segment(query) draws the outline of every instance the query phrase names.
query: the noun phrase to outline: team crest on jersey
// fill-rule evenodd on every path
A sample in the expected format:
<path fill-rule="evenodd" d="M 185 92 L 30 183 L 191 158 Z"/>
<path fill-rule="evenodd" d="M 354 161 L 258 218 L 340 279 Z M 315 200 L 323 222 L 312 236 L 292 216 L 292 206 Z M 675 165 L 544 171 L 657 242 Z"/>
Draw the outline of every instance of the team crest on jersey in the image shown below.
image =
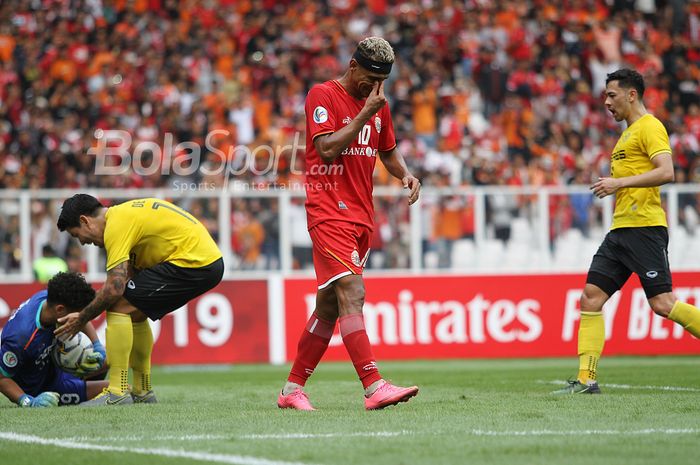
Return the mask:
<path fill-rule="evenodd" d="M 328 111 L 322 106 L 318 106 L 314 109 L 313 116 L 314 121 L 318 124 L 325 123 L 328 119 Z"/>
<path fill-rule="evenodd" d="M 377 133 L 381 133 L 382 126 L 381 125 L 381 118 L 377 116 L 376 118 L 375 116 L 375 128 L 377 132 Z"/>
<path fill-rule="evenodd" d="M 347 116 L 342 120 L 343 124 L 347 125 L 351 123 L 352 121 L 352 119 L 348 116 Z"/>
<path fill-rule="evenodd" d="M 18 361 L 17 357 L 14 352 L 8 351 L 3 356 L 3 361 L 6 366 L 10 368 L 14 367 L 17 365 Z"/>
<path fill-rule="evenodd" d="M 354 265 L 359 267 L 360 265 L 360 257 L 358 252 L 355 248 L 352 253 L 351 256 L 351 260 Z"/>

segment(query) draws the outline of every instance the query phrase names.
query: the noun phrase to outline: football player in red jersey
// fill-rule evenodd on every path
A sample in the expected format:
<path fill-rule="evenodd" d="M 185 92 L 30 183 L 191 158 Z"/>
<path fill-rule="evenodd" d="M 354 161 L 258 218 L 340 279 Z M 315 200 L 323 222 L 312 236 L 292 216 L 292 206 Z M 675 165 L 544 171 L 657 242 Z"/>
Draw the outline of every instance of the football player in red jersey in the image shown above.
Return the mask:
<path fill-rule="evenodd" d="M 380 374 L 365 330 L 362 312 L 365 294 L 362 272 L 369 255 L 369 244 L 374 222 L 372 174 L 378 157 L 393 176 L 401 180 L 408 193 L 408 204 L 414 204 L 419 198 L 420 182 L 409 171 L 402 156 L 398 153 L 391 116 L 383 88 L 383 81 L 388 77 L 395 58 L 394 51 L 387 41 L 378 37 L 369 37 L 359 43 L 347 70 L 341 78 L 315 85 L 308 94 L 306 101 L 306 208 L 309 232 L 313 243 L 313 257 L 318 285 L 316 308 L 308 321 L 299 341 L 297 354 L 286 384 L 278 398 L 278 407 L 305 410 L 314 410 L 302 388 L 324 354 L 338 321 L 344 344 L 365 390 L 365 409 L 379 409 L 405 401 L 417 394 L 418 387 L 403 388 L 384 381 Z"/>

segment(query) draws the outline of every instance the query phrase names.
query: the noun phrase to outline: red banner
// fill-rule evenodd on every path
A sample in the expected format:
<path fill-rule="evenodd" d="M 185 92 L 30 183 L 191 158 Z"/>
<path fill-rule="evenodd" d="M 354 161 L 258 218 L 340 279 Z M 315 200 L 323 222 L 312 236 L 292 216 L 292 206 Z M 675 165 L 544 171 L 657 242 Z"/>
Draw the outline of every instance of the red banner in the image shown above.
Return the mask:
<path fill-rule="evenodd" d="M 578 274 L 501 276 L 454 276 L 366 277 L 365 326 L 378 360 L 395 359 L 494 357 L 569 356 L 576 355 L 580 297 L 586 276 Z M 622 290 L 614 295 L 605 306 L 606 334 L 605 355 L 632 354 L 645 355 L 668 354 L 700 354 L 700 342 L 684 331 L 681 326 L 654 314 L 650 309 L 643 290 L 634 276 Z M 289 279 L 285 283 L 287 358 L 293 360 L 299 335 L 315 305 L 316 281 L 311 279 Z M 677 273 L 673 275 L 674 291 L 680 300 L 696 305 L 700 304 L 700 273 Z M 348 359 L 337 330 L 323 359 L 332 360 Z"/>
<path fill-rule="evenodd" d="M 225 281 L 209 292 L 191 301 L 184 307 L 151 324 L 154 333 L 155 345 L 152 359 L 154 363 L 175 364 L 254 362 L 269 362 L 267 281 L 263 280 L 248 281 Z M 4 325 L 11 311 L 34 293 L 42 289 L 41 285 L 0 285 L 0 327 Z M 103 341 L 104 314 L 94 322 Z"/>

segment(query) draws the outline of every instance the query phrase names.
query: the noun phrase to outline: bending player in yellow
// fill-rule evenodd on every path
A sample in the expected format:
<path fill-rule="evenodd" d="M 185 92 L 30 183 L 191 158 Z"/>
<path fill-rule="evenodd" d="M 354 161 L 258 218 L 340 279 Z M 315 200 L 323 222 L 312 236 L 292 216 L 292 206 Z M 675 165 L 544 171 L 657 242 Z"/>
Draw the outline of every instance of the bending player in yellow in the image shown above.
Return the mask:
<path fill-rule="evenodd" d="M 73 334 L 103 311 L 107 309 L 106 351 L 110 362 L 109 385 L 99 396 L 81 405 L 115 405 L 135 403 L 154 403 L 156 398 L 151 387 L 151 358 L 153 338 L 147 318 L 159 319 L 216 286 L 221 280 L 224 270 L 222 255 L 209 233 L 199 221 L 187 212 L 166 201 L 150 198 L 129 201 L 109 208 L 104 207 L 96 198 L 85 194 L 77 194 L 64 202 L 57 226 L 85 244 L 92 244 L 105 249 L 107 257 L 107 280 L 92 301 L 83 309 L 58 320 L 62 325 L 56 331 L 56 335 Z M 128 367 L 133 369 L 133 393 L 128 390 Z"/>
<path fill-rule="evenodd" d="M 623 286 L 632 273 L 637 274 L 643 287 L 650 306 L 654 312 L 679 324 L 696 337 L 700 338 L 700 310 L 694 306 L 678 301 L 672 290 L 672 279 L 667 255 L 668 233 L 665 213 L 662 209 L 659 186 L 674 180 L 674 169 L 667 131 L 661 122 L 647 111 L 642 100 L 645 88 L 642 76 L 632 69 L 622 69 L 607 75 L 605 105 L 617 122 L 625 120 L 627 127 L 617 142 L 611 157 L 611 177 L 601 178 L 590 187 L 599 199 L 615 193 L 615 207 L 611 229 L 593 258 L 581 300 L 581 317 L 578 339 L 579 370 L 577 379 L 554 394 L 601 393 L 597 381 L 597 365 L 604 347 L 605 335 L 602 308 L 608 298 Z"/>

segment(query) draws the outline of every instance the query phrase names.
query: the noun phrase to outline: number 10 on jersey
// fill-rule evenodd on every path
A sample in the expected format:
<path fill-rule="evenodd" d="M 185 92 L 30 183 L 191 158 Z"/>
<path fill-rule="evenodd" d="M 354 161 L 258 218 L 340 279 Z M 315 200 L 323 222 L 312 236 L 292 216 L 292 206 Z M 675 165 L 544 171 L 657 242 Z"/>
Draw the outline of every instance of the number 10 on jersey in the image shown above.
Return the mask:
<path fill-rule="evenodd" d="M 364 125 L 362 129 L 358 134 L 358 142 L 357 140 L 358 145 L 367 145 L 369 141 L 371 134 L 371 126 L 369 125 Z"/>

